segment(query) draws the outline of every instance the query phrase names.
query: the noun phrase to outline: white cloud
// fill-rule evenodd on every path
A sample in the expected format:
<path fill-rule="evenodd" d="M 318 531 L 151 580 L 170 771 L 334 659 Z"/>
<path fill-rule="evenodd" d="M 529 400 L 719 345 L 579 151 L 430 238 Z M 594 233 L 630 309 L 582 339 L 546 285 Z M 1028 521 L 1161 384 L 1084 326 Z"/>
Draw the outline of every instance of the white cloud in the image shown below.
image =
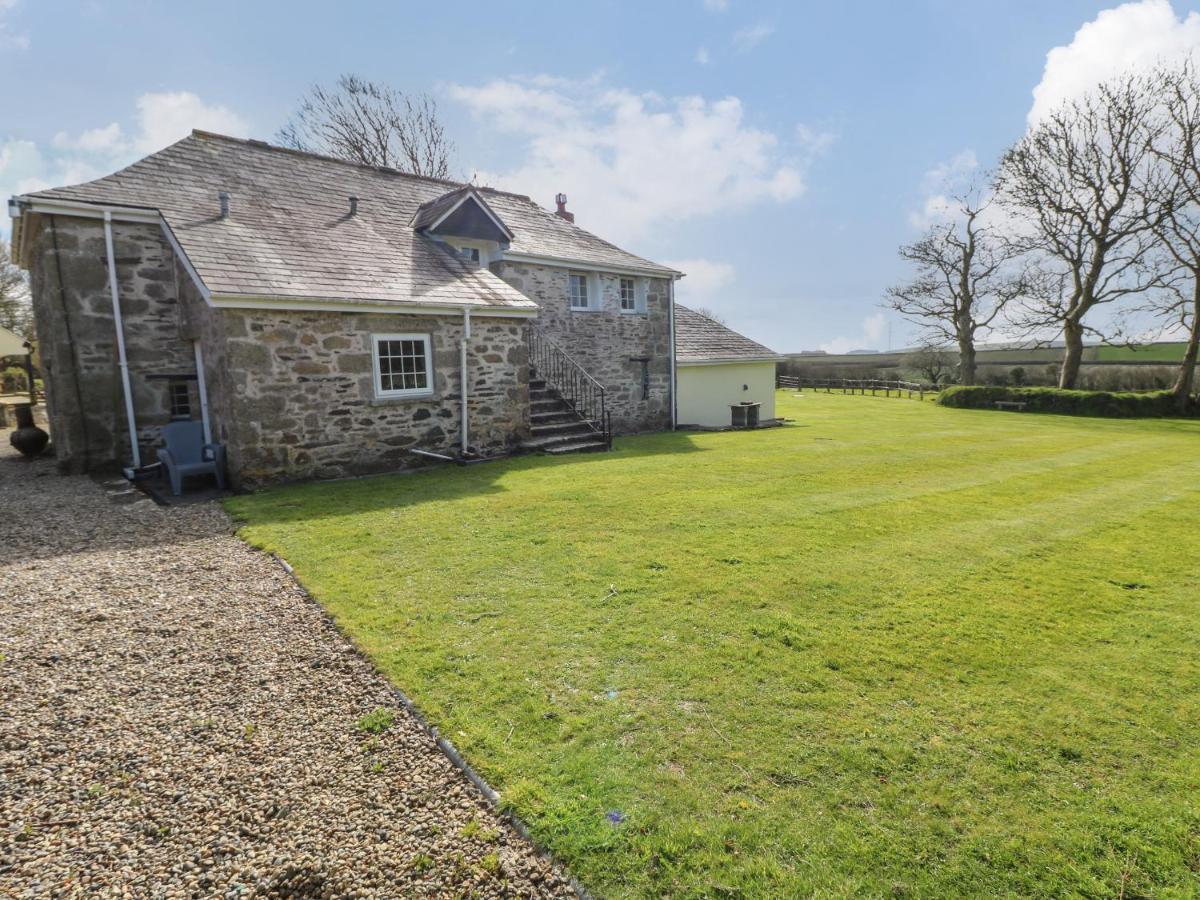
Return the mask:
<path fill-rule="evenodd" d="M 711 62 L 711 58 L 709 50 L 706 47 L 702 46 L 696 50 L 694 58 L 697 63 L 701 65 L 707 65 Z"/>
<path fill-rule="evenodd" d="M 731 263 L 700 258 L 670 260 L 664 264 L 684 273 L 685 277 L 678 282 L 676 288 L 676 298 L 686 305 L 710 305 L 734 281 L 735 269 Z"/>
<path fill-rule="evenodd" d="M 240 116 L 224 106 L 207 104 L 198 96 L 189 92 L 142 93 L 135 102 L 136 132 L 127 135 L 118 122 L 87 130 L 74 137 L 65 132 L 56 133 L 51 143 L 56 150 L 78 151 L 88 154 L 106 154 L 116 158 L 132 159 L 161 149 L 186 136 L 195 128 L 239 136 L 248 133 L 248 125 Z"/>
<path fill-rule="evenodd" d="M 727 11 L 729 4 L 729 0 L 703 0 L 703 4 L 706 9 L 711 12 L 722 12 Z"/>
<path fill-rule="evenodd" d="M 225 106 L 205 104 L 196 94 L 188 92 L 170 92 L 165 93 L 147 93 L 138 98 L 137 103 L 140 132 L 135 141 L 135 148 L 142 153 L 153 152 L 187 135 L 194 128 L 243 137 L 248 131 L 248 123 Z"/>
<path fill-rule="evenodd" d="M 859 349 L 869 349 L 880 350 L 885 349 L 887 333 L 887 324 L 886 313 L 878 312 L 862 320 L 861 333 L 855 337 L 838 337 L 820 345 L 820 349 L 832 354 L 842 354 Z"/>
<path fill-rule="evenodd" d="M 187 135 L 193 126 L 243 136 L 248 132 L 248 124 L 239 116 L 224 106 L 206 104 L 194 94 L 188 92 L 145 93 L 135 101 L 134 128 L 130 134 L 117 122 L 85 130 L 75 135 L 60 131 L 44 147 L 27 140 L 16 139 L 0 140 L 0 198 L 42 189 L 84 182 L 114 171 Z M 4 217 L 0 225 L 6 234 L 10 226 L 8 218 Z"/>
<path fill-rule="evenodd" d="M 956 207 L 950 196 L 969 187 L 972 178 L 978 173 L 978 158 L 973 150 L 965 149 L 949 159 L 938 163 L 923 175 L 921 189 L 923 199 L 920 208 L 909 213 L 909 222 L 915 227 L 923 229 L 953 217 Z"/>
<path fill-rule="evenodd" d="M 1139 0 L 1105 10 L 1079 28 L 1069 45 L 1055 47 L 1048 52 L 1042 78 L 1033 91 L 1033 103 L 1028 115 L 1029 124 L 1033 125 L 1062 103 L 1089 91 L 1099 83 L 1128 69 L 1146 67 L 1200 49 L 1200 14 L 1193 12 L 1179 19 L 1168 0 Z"/>
<path fill-rule="evenodd" d="M 494 81 L 480 86 L 451 85 L 450 98 L 463 104 L 491 130 L 505 132 L 524 142 L 524 161 L 502 172 L 480 172 L 481 181 L 530 194 L 545 204 L 560 190 L 569 194 L 580 225 L 618 242 L 642 236 L 662 223 L 725 213 L 765 202 L 787 202 L 805 191 L 804 173 L 814 154 L 805 144 L 744 123 L 742 102 L 734 97 L 710 101 L 694 95 L 667 100 L 654 94 L 609 88 L 594 79 L 587 82 L 526 78 Z"/>
<path fill-rule="evenodd" d="M 746 52 L 758 46 L 775 32 L 774 27 L 764 23 L 760 23 L 755 25 L 742 28 L 734 32 L 732 40 L 735 48 L 740 52 Z"/>
<path fill-rule="evenodd" d="M 25 51 L 30 47 L 30 40 L 28 34 L 14 29 L 10 22 L 0 20 L 0 52 L 7 50 Z M 13 10 L 17 5 L 18 0 L 0 0 L 0 17 L 4 16 Z"/>

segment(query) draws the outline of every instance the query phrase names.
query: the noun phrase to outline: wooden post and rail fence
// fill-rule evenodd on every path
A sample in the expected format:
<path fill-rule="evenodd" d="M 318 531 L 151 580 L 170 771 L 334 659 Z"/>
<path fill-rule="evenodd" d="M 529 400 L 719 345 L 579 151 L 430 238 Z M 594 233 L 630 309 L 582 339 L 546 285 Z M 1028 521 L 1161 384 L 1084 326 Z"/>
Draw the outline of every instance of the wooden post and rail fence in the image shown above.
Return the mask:
<path fill-rule="evenodd" d="M 856 394 L 877 396 L 878 391 L 883 391 L 886 397 L 894 391 L 897 397 L 906 396 L 911 399 L 915 395 L 923 401 L 926 393 L 936 393 L 939 389 L 935 386 L 917 382 L 895 381 L 872 379 L 810 379 L 797 376 L 777 375 L 777 387 L 801 391 L 807 389 L 831 393 Z"/>

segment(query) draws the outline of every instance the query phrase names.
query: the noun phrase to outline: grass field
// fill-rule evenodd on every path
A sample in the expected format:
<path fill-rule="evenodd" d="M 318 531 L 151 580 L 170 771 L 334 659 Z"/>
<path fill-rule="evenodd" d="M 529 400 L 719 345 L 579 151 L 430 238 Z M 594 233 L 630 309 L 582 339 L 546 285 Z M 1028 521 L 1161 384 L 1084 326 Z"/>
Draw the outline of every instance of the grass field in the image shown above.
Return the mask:
<path fill-rule="evenodd" d="M 291 487 L 229 501 L 248 541 L 283 554 L 345 629 L 451 738 L 544 843 L 591 889 L 605 896 L 967 895 L 1194 896 L 1200 887 L 1200 422 L 1100 420 L 947 409 L 918 401 L 805 393 L 778 398 L 789 427 L 750 433 L 667 434 L 619 440 L 613 454 L 523 459 L 395 477 Z"/>

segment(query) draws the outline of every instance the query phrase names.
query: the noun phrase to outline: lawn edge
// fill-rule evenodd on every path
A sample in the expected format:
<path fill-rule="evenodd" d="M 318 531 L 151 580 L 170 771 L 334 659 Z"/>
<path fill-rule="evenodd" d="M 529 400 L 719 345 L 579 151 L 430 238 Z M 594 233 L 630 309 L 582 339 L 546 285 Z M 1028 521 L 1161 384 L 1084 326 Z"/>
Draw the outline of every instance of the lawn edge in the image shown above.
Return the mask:
<path fill-rule="evenodd" d="M 533 849 L 539 857 L 549 862 L 567 882 L 580 900 L 594 900 L 593 895 L 532 833 L 526 823 L 511 811 L 500 804 L 500 795 L 465 759 L 449 739 L 441 735 L 437 727 L 431 723 L 418 707 L 353 639 L 340 625 L 335 618 L 298 578 L 292 565 L 278 552 L 268 551 L 249 542 L 239 533 L 235 533 L 239 540 L 252 550 L 270 556 L 287 575 L 309 603 L 315 606 L 321 615 L 347 642 L 357 656 L 363 660 L 385 681 L 396 700 L 415 720 L 421 729 L 434 741 L 435 745 L 454 767 L 463 773 L 497 815 L 514 829 Z"/>

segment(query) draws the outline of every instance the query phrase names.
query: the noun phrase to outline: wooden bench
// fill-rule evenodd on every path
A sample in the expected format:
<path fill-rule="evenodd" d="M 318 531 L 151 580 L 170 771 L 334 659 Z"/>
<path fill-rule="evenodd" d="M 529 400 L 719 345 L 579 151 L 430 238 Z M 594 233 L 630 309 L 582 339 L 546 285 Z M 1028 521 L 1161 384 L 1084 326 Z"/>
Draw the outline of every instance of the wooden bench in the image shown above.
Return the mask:
<path fill-rule="evenodd" d="M 1017 411 L 1024 411 L 1027 405 L 1027 402 L 1017 401 L 995 401 L 995 407 L 1000 410 L 1010 409 Z"/>

